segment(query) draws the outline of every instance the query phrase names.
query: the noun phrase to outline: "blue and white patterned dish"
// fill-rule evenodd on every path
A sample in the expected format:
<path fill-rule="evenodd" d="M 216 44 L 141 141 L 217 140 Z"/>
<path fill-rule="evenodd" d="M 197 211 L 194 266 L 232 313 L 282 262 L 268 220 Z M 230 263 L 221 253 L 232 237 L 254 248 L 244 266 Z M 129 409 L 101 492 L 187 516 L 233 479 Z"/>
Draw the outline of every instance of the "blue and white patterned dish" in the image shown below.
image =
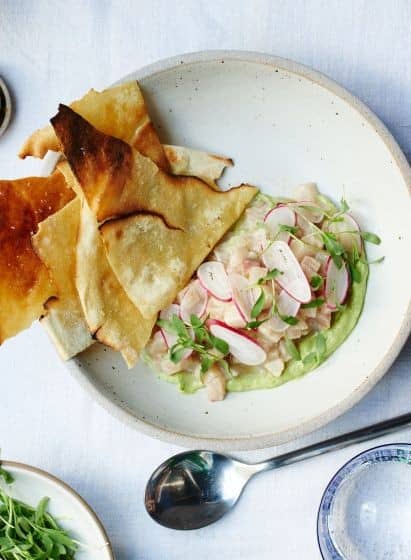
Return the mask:
<path fill-rule="evenodd" d="M 351 460 L 339 470 L 328 485 L 321 500 L 317 523 L 317 531 L 319 547 L 324 560 L 385 560 L 389 559 L 402 560 L 411 558 L 411 533 L 409 529 L 411 521 L 411 444 L 389 444 L 373 448 L 362 453 Z"/>

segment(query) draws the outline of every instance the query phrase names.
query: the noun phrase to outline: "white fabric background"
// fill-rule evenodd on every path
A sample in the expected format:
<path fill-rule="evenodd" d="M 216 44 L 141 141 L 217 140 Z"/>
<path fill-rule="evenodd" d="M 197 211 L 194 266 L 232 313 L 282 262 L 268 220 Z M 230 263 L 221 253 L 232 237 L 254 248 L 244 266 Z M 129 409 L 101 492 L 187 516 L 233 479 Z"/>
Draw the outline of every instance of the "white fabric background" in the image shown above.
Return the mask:
<path fill-rule="evenodd" d="M 37 161 L 19 162 L 15 155 L 23 139 L 52 115 L 59 101 L 69 101 L 93 86 L 100 89 L 142 65 L 179 53 L 204 49 L 229 48 L 264 51 L 300 61 L 328 74 L 360 97 L 386 122 L 410 158 L 411 154 L 411 43 L 410 35 L 411 3 L 407 0 L 310 0 L 281 1 L 203 0 L 92 1 L 0 0 L 0 73 L 12 87 L 16 109 L 12 125 L 0 142 L 0 176 L 12 178 L 38 172 L 41 167 Z M 189 558 L 284 559 L 319 559 L 315 531 L 316 515 L 321 495 L 331 475 L 351 456 L 373 444 L 364 444 L 273 473 L 263 474 L 250 485 L 235 512 L 214 526 L 197 532 L 175 533 L 155 525 L 144 512 L 143 495 L 146 478 L 159 463 L 179 449 L 138 434 L 112 418 L 85 394 L 70 376 L 39 326 L 34 327 L 5 344 L 0 351 L 0 443 L 3 458 L 23 461 L 49 470 L 76 488 L 95 509 L 109 532 L 118 560 L 152 560 Z M 365 400 L 343 417 L 312 436 L 282 448 L 286 449 L 410 410 L 411 381 L 410 374 L 411 346 L 409 342 L 392 369 Z M 249 460 L 266 458 L 280 449 L 240 454 Z M 410 441 L 410 429 L 384 440 Z"/>

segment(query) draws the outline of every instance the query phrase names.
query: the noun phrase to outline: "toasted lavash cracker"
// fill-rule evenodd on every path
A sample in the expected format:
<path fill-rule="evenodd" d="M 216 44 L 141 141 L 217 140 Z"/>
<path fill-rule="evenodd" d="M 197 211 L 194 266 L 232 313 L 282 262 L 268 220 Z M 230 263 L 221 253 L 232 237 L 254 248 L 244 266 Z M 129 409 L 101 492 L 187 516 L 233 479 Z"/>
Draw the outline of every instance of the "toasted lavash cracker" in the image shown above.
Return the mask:
<path fill-rule="evenodd" d="M 112 348 L 121 352 L 129 368 L 135 365 L 141 352 L 150 338 L 152 330 L 156 321 L 156 316 L 149 318 L 143 318 L 138 309 L 130 300 L 110 267 L 95 217 L 84 200 L 82 205 L 80 217 L 80 228 L 77 249 L 77 259 L 76 284 L 83 311 L 89 327 L 97 340 Z"/>
<path fill-rule="evenodd" d="M 173 177 L 161 171 L 150 159 L 143 156 L 121 140 L 102 134 L 68 107 L 60 106 L 59 112 L 51 121 L 60 140 L 64 153 L 92 211 L 100 223 L 110 217 L 144 213 L 158 216 L 168 230 L 174 253 L 169 253 L 162 247 L 163 235 L 151 223 L 141 222 L 139 215 L 119 220 L 112 220 L 101 228 L 110 265 L 130 299 L 146 318 L 150 318 L 173 301 L 177 293 L 188 281 L 195 270 L 225 233 L 238 219 L 258 190 L 252 186 L 244 185 L 225 192 L 217 192 L 202 181 L 191 177 Z M 147 288 L 155 280 L 161 283 L 161 289 Z M 146 232 L 141 224 L 150 226 Z"/>
<path fill-rule="evenodd" d="M 38 231 L 31 241 L 37 253 L 49 271 L 57 291 L 56 296 L 48 301 L 46 305 L 47 312 L 41 321 L 55 344 L 61 357 L 66 360 L 86 349 L 94 342 L 85 319 L 79 300 L 75 283 L 76 257 L 76 247 L 79 225 L 81 201 L 77 196 L 63 208 L 49 217 L 39 225 Z"/>
<path fill-rule="evenodd" d="M 48 271 L 32 247 L 31 237 L 36 231 L 40 222 L 64 206 L 73 198 L 74 194 L 66 185 L 65 179 L 58 170 L 47 177 L 32 177 L 14 180 L 0 180 L 0 343 L 28 327 L 44 313 L 44 303 L 51 297 L 55 295 L 56 291 Z"/>
<path fill-rule="evenodd" d="M 145 103 L 144 98 L 137 81 L 130 81 L 99 92 L 92 89 L 82 98 L 71 103 L 72 109 L 89 121 L 99 130 L 105 133 L 121 139 L 133 146 L 142 153 L 156 162 L 158 166 L 167 171 L 169 170 L 169 164 L 159 139 L 150 120 Z M 36 131 L 26 140 L 19 153 L 19 157 L 24 158 L 28 156 L 43 158 L 49 150 L 59 152 L 60 145 L 52 127 L 49 125 Z"/>
<path fill-rule="evenodd" d="M 102 133 L 67 106 L 60 105 L 59 112 L 51 120 L 53 126 L 59 139 L 65 156 L 92 210 L 100 223 L 110 218 L 127 215 L 137 212 L 148 212 L 161 215 L 169 226 L 185 229 L 193 226 L 193 220 L 200 219 L 206 228 L 214 229 L 214 222 L 228 223 L 226 228 L 217 227 L 215 231 L 222 236 L 244 210 L 242 192 L 249 192 L 248 203 L 258 190 L 253 187 L 246 186 L 224 192 L 217 192 L 202 181 L 193 177 L 172 176 L 164 172 L 151 160 L 132 148 L 125 142 Z M 231 218 L 230 213 L 226 216 L 220 215 L 232 205 L 234 220 L 230 222 Z"/>
<path fill-rule="evenodd" d="M 170 164 L 172 175 L 196 176 L 213 188 L 219 190 L 216 180 L 220 178 L 225 168 L 233 166 L 232 159 L 180 146 L 167 145 L 163 145 L 166 156 Z"/>

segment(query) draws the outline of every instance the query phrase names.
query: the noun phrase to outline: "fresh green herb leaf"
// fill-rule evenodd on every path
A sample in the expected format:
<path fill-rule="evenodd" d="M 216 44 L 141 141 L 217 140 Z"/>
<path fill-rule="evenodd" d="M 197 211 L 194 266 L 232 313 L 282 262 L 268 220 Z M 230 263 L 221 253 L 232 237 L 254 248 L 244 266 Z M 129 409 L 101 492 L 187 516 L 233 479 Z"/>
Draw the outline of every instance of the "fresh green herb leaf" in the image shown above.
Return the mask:
<path fill-rule="evenodd" d="M 214 348 L 220 352 L 224 355 L 228 354 L 229 352 L 229 346 L 227 342 L 219 338 L 212 335 L 210 335 L 211 343 L 213 344 Z"/>
<path fill-rule="evenodd" d="M 203 327 L 203 323 L 200 318 L 193 314 L 191 314 L 190 318 L 190 322 L 193 328 L 199 328 Z"/>
<path fill-rule="evenodd" d="M 183 336 L 187 337 L 188 333 L 187 328 L 183 320 L 179 318 L 176 314 L 173 314 L 171 319 L 171 323 L 175 331 L 179 336 Z"/>
<path fill-rule="evenodd" d="M 0 466 L 0 477 L 4 479 L 4 480 L 7 484 L 11 484 L 14 482 L 14 478 L 11 474 L 11 473 L 4 469 Z"/>
<path fill-rule="evenodd" d="M 281 224 L 280 223 L 278 233 L 285 232 L 290 233 L 295 235 L 298 231 L 298 227 Z"/>
<path fill-rule="evenodd" d="M 299 322 L 297 318 L 292 316 L 289 316 L 281 314 L 278 308 L 274 302 L 273 307 L 273 314 L 277 314 L 278 317 L 284 322 L 292 326 L 296 325 Z"/>
<path fill-rule="evenodd" d="M 246 323 L 245 328 L 248 329 L 255 329 L 259 327 L 259 326 L 263 324 L 271 318 L 272 317 L 268 317 L 266 318 L 261 320 L 257 320 L 251 321 Z"/>
<path fill-rule="evenodd" d="M 315 275 L 311 278 L 310 283 L 311 287 L 315 290 L 317 290 L 322 287 L 324 281 L 322 276 L 318 275 Z"/>
<path fill-rule="evenodd" d="M 345 198 L 343 196 L 340 201 L 340 214 L 348 212 L 350 208 Z"/>
<path fill-rule="evenodd" d="M 255 319 L 259 316 L 263 309 L 265 304 L 265 293 L 263 289 L 261 289 L 260 294 L 255 303 L 251 311 L 251 319 Z"/>
<path fill-rule="evenodd" d="M 266 283 L 266 282 L 276 278 L 278 276 L 284 273 L 281 271 L 275 268 L 274 268 L 267 273 L 267 275 L 259 279 L 257 283 L 259 285 Z"/>
<path fill-rule="evenodd" d="M 301 307 L 305 309 L 308 308 L 315 308 L 319 307 L 324 304 L 325 300 L 322 298 L 316 298 L 318 299 L 314 299 L 307 303 L 301 305 Z"/>
<path fill-rule="evenodd" d="M 280 315 L 281 320 L 288 324 L 289 325 L 293 326 L 298 324 L 299 320 L 295 317 L 292 316 Z"/>
<path fill-rule="evenodd" d="M 297 361 L 300 361 L 301 359 L 300 353 L 293 341 L 286 337 L 284 340 L 285 346 L 288 353 L 291 357 Z"/>
<path fill-rule="evenodd" d="M 215 360 L 211 357 L 209 355 L 205 354 L 206 355 L 201 356 L 201 373 L 203 374 L 207 372 L 213 364 Z"/>
<path fill-rule="evenodd" d="M 173 363 L 178 363 L 182 360 L 183 356 L 187 349 L 187 346 L 184 345 L 178 342 L 177 343 L 173 345 L 170 349 L 169 353 L 170 359 Z"/>
<path fill-rule="evenodd" d="M 351 262 L 349 262 L 349 266 L 350 274 L 352 281 L 356 283 L 360 283 L 362 278 L 361 272 L 360 271 L 357 267 L 356 265 L 355 265 Z"/>
<path fill-rule="evenodd" d="M 358 264 L 361 260 L 358 249 L 356 244 L 354 244 L 351 251 L 347 256 L 350 273 L 351 278 L 353 282 L 357 283 L 361 282 L 362 277 L 361 272 L 358 268 Z"/>
<path fill-rule="evenodd" d="M 373 244 L 378 245 L 381 243 L 381 239 L 376 234 L 369 232 L 360 232 L 361 237 L 366 241 Z"/>
<path fill-rule="evenodd" d="M 322 232 L 321 235 L 324 243 L 327 250 L 330 254 L 335 264 L 339 269 L 342 267 L 343 261 L 342 257 L 345 253 L 344 247 L 338 242 L 334 234 L 326 232 Z"/>
<path fill-rule="evenodd" d="M 35 508 L 12 498 L 0 489 L 0 559 L 7 560 L 74 560 L 75 555 L 78 545 L 57 523 L 51 515 L 47 512 L 48 498 L 43 498 Z"/>
<path fill-rule="evenodd" d="M 169 320 L 159 319 L 157 319 L 156 323 L 157 325 L 165 330 L 170 333 L 175 333 L 175 332 Z"/>

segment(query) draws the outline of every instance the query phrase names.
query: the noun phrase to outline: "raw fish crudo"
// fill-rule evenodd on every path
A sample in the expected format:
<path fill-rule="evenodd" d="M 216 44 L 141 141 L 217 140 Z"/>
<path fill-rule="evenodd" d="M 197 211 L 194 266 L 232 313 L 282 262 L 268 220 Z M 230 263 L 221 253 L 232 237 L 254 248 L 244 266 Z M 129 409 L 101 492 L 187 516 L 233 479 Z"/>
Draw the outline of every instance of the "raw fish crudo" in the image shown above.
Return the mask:
<path fill-rule="evenodd" d="M 98 343 L 120 353 L 129 369 L 142 357 L 163 379 L 178 384 L 182 392 L 192 393 L 205 386 L 211 401 L 223 400 L 227 392 L 271 388 L 296 378 L 317 367 L 340 346 L 358 322 L 365 298 L 368 270 L 364 242 L 380 243 L 378 236 L 361 230 L 344 197 L 337 206 L 320 193 L 313 182 L 298 186 L 290 199 L 275 199 L 261 193 L 257 187 L 245 183 L 222 191 L 217 183 L 225 169 L 235 164 L 230 158 L 181 146 L 163 145 L 151 121 L 141 88 L 135 80 L 101 91 L 92 90 L 69 105 L 60 105 L 49 124 L 31 134 L 20 150 L 20 157 L 44 157 L 49 150 L 61 153 L 58 165 L 50 176 L 0 181 L 0 231 L 0 344 L 39 319 L 64 360 L 70 359 Z"/>
<path fill-rule="evenodd" d="M 206 261 L 199 266 L 195 275 L 170 306 L 159 314 L 159 320 L 144 354 L 145 359 L 160 376 L 179 385 L 182 392 L 191 393 L 205 386 L 210 400 L 222 400 L 228 391 L 240 391 L 275 387 L 300 376 L 320 365 L 345 340 L 356 324 L 363 308 L 369 267 L 365 256 L 364 241 L 377 244 L 381 241 L 376 235 L 361 231 L 345 200 L 337 207 L 328 199 L 320 194 L 315 184 L 309 183 L 296 188 L 293 199 L 276 199 L 260 194 L 255 197 L 238 222 L 217 245 Z"/>

